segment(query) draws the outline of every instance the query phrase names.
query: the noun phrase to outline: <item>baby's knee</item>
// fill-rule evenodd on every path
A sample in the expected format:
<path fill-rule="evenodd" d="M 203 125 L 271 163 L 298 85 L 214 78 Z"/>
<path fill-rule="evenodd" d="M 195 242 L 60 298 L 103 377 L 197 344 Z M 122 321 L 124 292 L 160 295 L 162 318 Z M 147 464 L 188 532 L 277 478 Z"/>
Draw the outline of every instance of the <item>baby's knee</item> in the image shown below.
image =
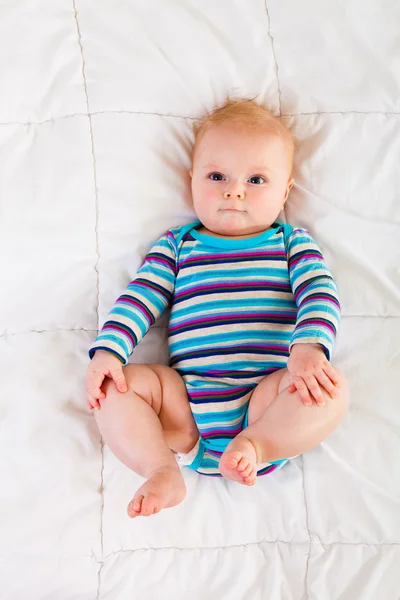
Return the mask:
<path fill-rule="evenodd" d="M 104 400 L 108 401 L 113 400 L 118 403 L 125 399 L 127 394 L 131 396 L 145 401 L 152 406 L 159 407 L 161 395 L 161 386 L 158 378 L 150 366 L 141 364 L 128 364 L 121 369 L 125 380 L 127 388 L 127 392 L 120 392 L 115 381 L 111 378 L 107 377 L 104 381 L 102 388 L 105 394 Z"/>
<path fill-rule="evenodd" d="M 151 367 L 145 364 L 129 364 L 123 367 L 123 373 L 128 389 L 137 393 L 141 394 L 143 390 L 149 391 L 149 390 L 159 386 L 159 379 Z"/>

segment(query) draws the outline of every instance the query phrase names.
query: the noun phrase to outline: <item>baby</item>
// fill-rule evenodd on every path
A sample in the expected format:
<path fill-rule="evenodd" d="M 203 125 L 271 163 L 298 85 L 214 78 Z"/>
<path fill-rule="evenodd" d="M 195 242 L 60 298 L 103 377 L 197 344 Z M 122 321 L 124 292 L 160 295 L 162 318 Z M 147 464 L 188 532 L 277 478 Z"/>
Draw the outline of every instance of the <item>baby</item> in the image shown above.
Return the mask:
<path fill-rule="evenodd" d="M 128 504 L 128 516 L 151 515 L 181 502 L 187 493 L 180 466 L 186 466 L 202 474 L 223 477 L 245 485 L 255 485 L 257 476 L 270 473 L 286 464 L 290 459 L 316 446 L 338 426 L 348 407 L 348 387 L 346 378 L 330 361 L 340 316 L 340 308 L 336 285 L 319 249 L 307 230 L 276 222 L 293 185 L 292 170 L 294 142 L 290 132 L 269 111 L 252 100 L 230 100 L 198 123 L 190 173 L 193 205 L 198 221 L 168 230 L 153 246 L 136 276 L 115 303 L 91 348 L 85 388 L 88 406 L 96 409 L 96 422 L 105 441 L 115 455 L 132 470 L 147 479 Z M 130 354 L 167 306 L 172 306 L 168 332 L 170 364 L 127 364 Z"/>

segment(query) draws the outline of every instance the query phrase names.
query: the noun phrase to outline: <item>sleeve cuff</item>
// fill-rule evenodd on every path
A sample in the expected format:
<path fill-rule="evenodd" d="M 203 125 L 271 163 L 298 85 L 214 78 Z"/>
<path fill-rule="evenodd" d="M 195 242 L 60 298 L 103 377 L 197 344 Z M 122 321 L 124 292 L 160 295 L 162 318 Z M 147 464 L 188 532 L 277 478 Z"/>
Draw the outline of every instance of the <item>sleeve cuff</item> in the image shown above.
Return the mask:
<path fill-rule="evenodd" d="M 93 347 L 87 352 L 91 360 L 97 350 L 103 350 L 109 352 L 116 357 L 122 362 L 123 366 L 126 366 L 129 362 L 121 355 L 108 347 L 102 346 L 95 346 L 97 347 Z"/>

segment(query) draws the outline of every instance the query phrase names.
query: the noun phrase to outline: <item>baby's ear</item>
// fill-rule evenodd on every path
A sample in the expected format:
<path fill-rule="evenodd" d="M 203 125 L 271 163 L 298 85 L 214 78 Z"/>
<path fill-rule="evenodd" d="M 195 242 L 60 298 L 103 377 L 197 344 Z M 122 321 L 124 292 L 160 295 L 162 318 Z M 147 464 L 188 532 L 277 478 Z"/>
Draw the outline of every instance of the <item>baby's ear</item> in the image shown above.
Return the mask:
<path fill-rule="evenodd" d="M 287 199 L 290 191 L 292 188 L 295 182 L 295 181 L 292 177 L 288 182 L 288 183 L 285 195 L 285 203 Z"/>

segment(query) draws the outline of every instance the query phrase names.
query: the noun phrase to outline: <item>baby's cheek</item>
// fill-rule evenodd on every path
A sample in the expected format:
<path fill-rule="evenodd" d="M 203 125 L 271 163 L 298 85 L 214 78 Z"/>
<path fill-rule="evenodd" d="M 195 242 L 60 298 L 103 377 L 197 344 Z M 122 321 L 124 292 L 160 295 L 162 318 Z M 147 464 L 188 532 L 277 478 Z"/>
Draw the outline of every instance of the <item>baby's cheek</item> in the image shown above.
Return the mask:
<path fill-rule="evenodd" d="M 199 192 L 196 196 L 196 203 L 198 207 L 205 211 L 210 211 L 217 204 L 218 200 L 218 196 L 214 190 L 210 190 L 205 187 L 201 190 Z"/>
<path fill-rule="evenodd" d="M 261 194 L 256 197 L 251 198 L 249 203 L 254 213 L 261 215 L 267 212 L 269 213 L 278 211 L 279 213 L 281 207 L 281 203 L 280 198 L 276 198 L 271 194 Z"/>
<path fill-rule="evenodd" d="M 215 192 L 217 191 L 211 190 L 207 190 L 204 195 L 204 200 L 207 205 L 215 205 L 218 201 L 219 197 L 218 193 Z"/>

